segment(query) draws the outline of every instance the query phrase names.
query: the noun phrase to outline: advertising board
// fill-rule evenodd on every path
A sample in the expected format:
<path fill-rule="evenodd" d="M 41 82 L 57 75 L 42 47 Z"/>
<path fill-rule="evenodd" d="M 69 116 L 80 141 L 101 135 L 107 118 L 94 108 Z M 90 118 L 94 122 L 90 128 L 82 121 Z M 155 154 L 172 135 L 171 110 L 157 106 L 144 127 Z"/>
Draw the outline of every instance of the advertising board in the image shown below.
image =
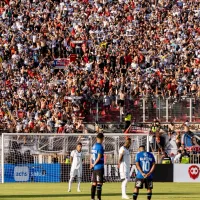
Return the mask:
<path fill-rule="evenodd" d="M 60 182 L 61 178 L 60 179 L 61 171 L 60 172 L 61 167 L 60 164 L 16 164 L 18 165 L 12 164 L 5 164 L 4 167 L 4 178 L 5 182 Z"/>
<path fill-rule="evenodd" d="M 198 164 L 174 164 L 174 182 L 200 182 L 200 175 L 199 177 L 200 169 L 200 165 Z"/>

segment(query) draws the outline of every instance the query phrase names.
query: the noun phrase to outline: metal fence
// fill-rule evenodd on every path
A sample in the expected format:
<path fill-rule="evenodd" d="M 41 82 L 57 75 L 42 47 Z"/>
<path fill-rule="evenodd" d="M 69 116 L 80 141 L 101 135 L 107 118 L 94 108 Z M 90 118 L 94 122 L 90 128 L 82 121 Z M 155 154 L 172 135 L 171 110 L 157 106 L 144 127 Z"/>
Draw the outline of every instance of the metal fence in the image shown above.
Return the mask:
<path fill-rule="evenodd" d="M 108 122 L 115 123 L 123 122 L 124 116 L 128 111 L 132 113 L 132 119 L 138 122 L 150 122 L 154 120 L 152 119 L 158 118 L 162 122 L 168 122 L 172 121 L 179 122 L 183 122 L 187 120 L 190 122 L 200 122 L 200 98 L 184 97 L 178 98 L 168 98 L 164 99 L 164 98 L 160 96 L 156 97 L 148 97 L 140 97 L 134 98 L 130 97 L 125 99 L 124 107 L 118 107 L 116 102 L 112 102 L 109 108 L 105 106 L 103 98 L 99 98 L 98 100 L 90 101 L 89 104 L 89 108 L 85 118 L 86 122 L 94 122 L 96 121 L 100 123 Z"/>

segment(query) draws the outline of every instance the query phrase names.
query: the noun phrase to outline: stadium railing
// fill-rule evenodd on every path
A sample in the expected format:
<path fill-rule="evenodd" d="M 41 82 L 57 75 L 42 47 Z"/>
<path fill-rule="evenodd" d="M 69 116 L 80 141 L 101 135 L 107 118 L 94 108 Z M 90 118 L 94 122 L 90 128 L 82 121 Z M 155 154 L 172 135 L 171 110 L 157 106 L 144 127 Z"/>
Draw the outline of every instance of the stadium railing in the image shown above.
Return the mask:
<path fill-rule="evenodd" d="M 125 99 L 125 104 L 123 108 L 123 112 L 115 104 L 111 105 L 109 111 L 106 112 L 104 106 L 103 100 L 101 97 L 98 101 L 94 100 L 89 102 L 89 111 L 86 115 L 85 121 L 90 122 L 94 122 L 96 121 L 100 123 L 109 122 L 116 123 L 123 122 L 124 115 L 128 111 L 132 113 L 132 118 L 139 122 L 150 122 L 154 120 L 152 119 L 158 118 L 162 122 L 171 122 L 169 121 L 183 122 L 187 120 L 190 122 L 200 122 L 200 107 L 198 106 L 200 102 L 200 98 L 195 98 L 187 96 L 183 96 L 179 98 L 164 98 L 160 96 L 156 97 L 145 97 L 139 96 L 141 97 L 130 97 Z"/>

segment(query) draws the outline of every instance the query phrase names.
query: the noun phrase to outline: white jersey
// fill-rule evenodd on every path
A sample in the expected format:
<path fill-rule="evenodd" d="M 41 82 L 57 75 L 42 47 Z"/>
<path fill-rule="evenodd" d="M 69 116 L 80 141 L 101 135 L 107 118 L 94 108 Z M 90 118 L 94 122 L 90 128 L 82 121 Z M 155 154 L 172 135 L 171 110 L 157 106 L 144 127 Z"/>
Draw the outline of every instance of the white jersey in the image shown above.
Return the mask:
<path fill-rule="evenodd" d="M 123 155 L 122 162 L 121 160 L 120 167 L 120 173 L 129 173 L 130 171 L 130 154 L 129 149 L 125 148 L 127 147 L 122 146 L 119 151 L 119 156 L 122 155 Z"/>
<path fill-rule="evenodd" d="M 80 169 L 82 169 L 82 161 L 83 155 L 82 157 L 82 152 L 78 152 L 77 150 L 73 150 L 71 153 L 71 155 L 70 155 L 73 159 L 71 167 L 71 170 Z"/>

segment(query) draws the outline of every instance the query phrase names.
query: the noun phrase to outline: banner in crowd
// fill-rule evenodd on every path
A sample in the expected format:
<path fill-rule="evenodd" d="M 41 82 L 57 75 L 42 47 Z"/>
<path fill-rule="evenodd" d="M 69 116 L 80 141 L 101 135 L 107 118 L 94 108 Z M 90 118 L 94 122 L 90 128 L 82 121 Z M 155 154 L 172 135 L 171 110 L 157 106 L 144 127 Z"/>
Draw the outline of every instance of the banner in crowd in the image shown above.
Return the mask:
<path fill-rule="evenodd" d="M 200 170 L 200 165 L 198 164 L 174 164 L 174 182 L 200 182 L 200 174 L 199 176 Z"/>
<path fill-rule="evenodd" d="M 61 180 L 60 176 L 61 174 L 61 165 L 59 164 L 14 164 L 5 164 L 4 167 L 4 182 L 49 182 L 60 182 Z"/>
<path fill-rule="evenodd" d="M 55 59 L 53 62 L 53 65 L 54 69 L 65 69 L 68 65 L 70 63 L 70 59 L 66 58 L 57 58 L 59 59 Z"/>
<path fill-rule="evenodd" d="M 200 146 L 193 146 L 189 147 L 186 147 L 186 150 L 192 152 L 200 152 Z"/>

